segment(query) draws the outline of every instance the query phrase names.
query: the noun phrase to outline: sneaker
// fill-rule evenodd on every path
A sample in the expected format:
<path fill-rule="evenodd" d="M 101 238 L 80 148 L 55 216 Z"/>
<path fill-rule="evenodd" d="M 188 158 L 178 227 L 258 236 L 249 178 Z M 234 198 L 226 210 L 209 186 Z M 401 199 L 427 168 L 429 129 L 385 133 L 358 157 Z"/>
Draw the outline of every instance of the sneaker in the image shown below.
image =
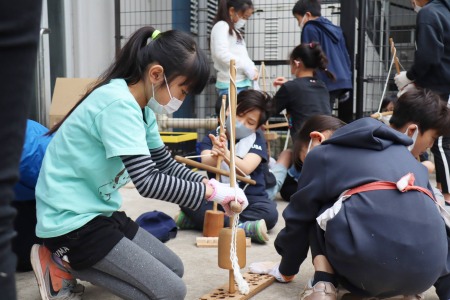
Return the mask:
<path fill-rule="evenodd" d="M 62 266 L 57 263 L 54 258 L 52 253 L 44 246 L 36 244 L 32 246 L 31 255 L 31 262 L 39 288 L 42 300 L 82 300 L 81 296 L 84 291 L 84 286 L 76 283 L 76 279 Z"/>
<path fill-rule="evenodd" d="M 183 211 L 180 211 L 174 218 L 176 225 L 179 229 L 194 229 L 195 227 L 195 225 L 191 218 L 186 215 Z"/>
<path fill-rule="evenodd" d="M 312 284 L 312 278 L 308 283 L 304 291 L 300 296 L 300 300 L 337 300 L 337 296 L 338 294 L 337 290 L 332 283 L 328 282 L 321 281 L 317 282 L 313 287 Z"/>
<path fill-rule="evenodd" d="M 267 227 L 264 219 L 260 219 L 262 220 L 252 221 L 247 221 L 238 225 L 238 227 L 244 229 L 246 237 L 250 237 L 253 242 L 259 243 L 263 244 L 269 241 L 269 237 L 267 233 Z"/>

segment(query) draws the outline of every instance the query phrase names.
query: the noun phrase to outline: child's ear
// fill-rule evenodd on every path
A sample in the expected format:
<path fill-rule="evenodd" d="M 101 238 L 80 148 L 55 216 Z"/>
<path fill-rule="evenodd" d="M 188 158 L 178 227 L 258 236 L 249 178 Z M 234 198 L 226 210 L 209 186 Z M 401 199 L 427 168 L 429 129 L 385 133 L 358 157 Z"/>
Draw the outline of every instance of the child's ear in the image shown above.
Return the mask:
<path fill-rule="evenodd" d="M 147 75 L 152 84 L 159 85 L 163 83 L 164 81 L 164 70 L 162 66 L 158 64 L 149 67 Z"/>
<path fill-rule="evenodd" d="M 310 133 L 310 137 L 313 141 L 315 139 L 320 143 L 321 143 L 325 140 L 326 140 L 325 136 L 321 132 L 315 131 L 314 131 Z"/>
<path fill-rule="evenodd" d="M 407 131 L 407 135 L 408 137 L 412 137 L 416 130 L 418 130 L 418 126 L 415 124 L 410 124 L 409 126 L 408 124 Z"/>

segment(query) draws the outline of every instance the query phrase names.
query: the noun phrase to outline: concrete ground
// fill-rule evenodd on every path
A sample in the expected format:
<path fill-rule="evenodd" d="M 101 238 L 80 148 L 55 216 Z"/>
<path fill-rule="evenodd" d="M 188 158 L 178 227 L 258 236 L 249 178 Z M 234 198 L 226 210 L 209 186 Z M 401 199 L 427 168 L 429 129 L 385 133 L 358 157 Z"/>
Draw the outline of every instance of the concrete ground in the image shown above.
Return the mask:
<path fill-rule="evenodd" d="M 196 237 L 201 236 L 200 232 L 185 230 L 179 231 L 176 238 L 165 244 L 180 256 L 184 263 L 185 269 L 184 280 L 187 286 L 187 294 L 186 299 L 193 300 L 211 292 L 216 288 L 228 283 L 228 271 L 219 268 L 217 264 L 217 248 L 199 248 L 195 246 Z M 290 284 L 282 284 L 276 282 L 252 298 L 256 300 L 291 299 L 298 299 L 299 294 L 303 289 L 308 279 L 312 276 L 313 270 L 309 257 L 302 266 L 299 275 Z M 179 210 L 177 205 L 161 201 L 142 198 L 134 188 L 124 188 L 120 190 L 124 198 L 123 209 L 130 217 L 134 219 L 144 212 L 155 210 L 162 211 L 173 217 Z M 251 262 L 266 261 L 279 261 L 279 256 L 274 249 L 273 244 L 277 234 L 284 226 L 284 219 L 280 216 L 288 202 L 278 201 L 279 221 L 275 228 L 270 231 L 270 242 L 265 245 L 252 244 L 247 250 L 247 267 Z M 16 280 L 17 280 L 18 300 L 39 300 L 40 296 L 33 272 L 17 273 Z M 86 289 L 83 300 L 107 300 L 120 299 L 107 291 L 84 282 Z M 432 300 L 438 299 L 432 287 L 426 294 L 426 299 Z M 247 271 L 246 267 L 243 271 Z"/>

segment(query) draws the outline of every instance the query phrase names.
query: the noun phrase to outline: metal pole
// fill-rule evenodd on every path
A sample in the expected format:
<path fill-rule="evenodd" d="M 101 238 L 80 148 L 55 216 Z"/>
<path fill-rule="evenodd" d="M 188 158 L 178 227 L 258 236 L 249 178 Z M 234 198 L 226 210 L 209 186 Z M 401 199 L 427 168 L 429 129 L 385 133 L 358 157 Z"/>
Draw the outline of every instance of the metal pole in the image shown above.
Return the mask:
<path fill-rule="evenodd" d="M 366 14 L 367 0 L 360 0 L 359 3 L 358 29 L 358 44 L 357 67 L 357 75 L 356 98 L 356 119 L 363 117 L 364 95 L 364 84 L 365 80 L 364 76 L 365 68 L 365 47 L 366 25 Z"/>
<path fill-rule="evenodd" d="M 356 33 L 356 23 L 355 21 L 357 17 L 357 4 L 355 0 L 341 0 L 341 7 L 340 26 L 342 29 L 346 40 L 346 44 L 350 58 L 351 64 L 352 80 L 352 84 L 354 88 L 356 86 L 355 79 L 355 55 Z M 353 114 L 355 109 L 354 105 L 354 101 L 355 89 L 351 91 L 350 99 L 342 103 L 339 103 L 338 110 L 338 114 L 339 118 L 346 122 L 351 122 L 354 118 Z"/>
<path fill-rule="evenodd" d="M 115 6 L 114 10 L 115 18 L 115 51 L 116 57 L 120 51 L 121 47 L 121 40 L 122 38 L 120 30 L 121 23 L 120 20 L 120 0 L 115 0 Z"/>
<path fill-rule="evenodd" d="M 36 83 L 36 88 L 38 92 L 38 97 L 36 111 L 37 109 L 37 121 L 43 125 L 48 127 L 47 112 L 48 110 L 46 98 L 47 97 L 46 93 L 45 82 L 45 62 L 44 39 L 44 35 L 50 33 L 50 30 L 47 28 L 40 28 L 40 37 L 39 50 L 37 64 L 37 69 L 38 71 Z"/>

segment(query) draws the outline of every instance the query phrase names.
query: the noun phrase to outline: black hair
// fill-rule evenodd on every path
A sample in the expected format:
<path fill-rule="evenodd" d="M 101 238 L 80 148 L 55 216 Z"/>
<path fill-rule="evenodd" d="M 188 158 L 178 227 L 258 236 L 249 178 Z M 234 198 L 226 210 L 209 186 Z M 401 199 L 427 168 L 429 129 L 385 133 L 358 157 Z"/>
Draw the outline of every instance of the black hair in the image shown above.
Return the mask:
<path fill-rule="evenodd" d="M 306 120 L 296 134 L 294 138 L 294 142 L 293 151 L 294 151 L 293 160 L 294 166 L 298 169 L 300 169 L 302 165 L 300 158 L 300 150 L 304 147 L 309 143 L 311 138 L 310 133 L 314 131 L 322 132 L 328 130 L 333 132 L 347 124 L 339 119 L 333 116 L 323 115 L 315 115 Z"/>
<path fill-rule="evenodd" d="M 294 49 L 291 53 L 289 59 L 292 65 L 296 60 L 301 61 L 306 68 L 315 69 L 319 69 L 325 72 L 328 78 L 335 80 L 334 74 L 327 69 L 328 60 L 320 45 L 316 42 L 312 42 L 308 43 L 304 43 L 297 46 Z"/>
<path fill-rule="evenodd" d="M 253 4 L 251 0 L 219 0 L 218 9 L 217 13 L 213 21 L 213 25 L 220 21 L 225 21 L 229 26 L 229 33 L 231 36 L 235 32 L 238 40 L 242 40 L 242 36 L 239 31 L 235 29 L 234 24 L 229 15 L 229 10 L 232 6 L 236 12 L 240 12 L 244 13 L 248 9 L 253 8 Z"/>
<path fill-rule="evenodd" d="M 255 90 L 249 89 L 240 92 L 237 96 L 237 103 L 236 114 L 240 116 L 254 110 L 259 110 L 261 113 L 260 119 L 257 126 L 258 127 L 265 123 L 272 114 L 273 106 L 273 99 L 268 93 Z"/>
<path fill-rule="evenodd" d="M 387 106 L 391 103 L 395 104 L 397 101 L 397 96 L 394 94 L 389 94 L 391 95 L 387 95 L 382 101 L 382 103 L 380 108 L 380 112 L 385 112 L 387 108 Z"/>
<path fill-rule="evenodd" d="M 310 12 L 312 16 L 316 17 L 320 17 L 321 15 L 321 5 L 320 0 L 301 0 L 297 1 L 292 10 L 293 15 L 298 15 L 303 16 L 308 12 Z"/>
<path fill-rule="evenodd" d="M 426 131 L 432 129 L 437 130 L 438 134 L 446 136 L 450 134 L 450 110 L 447 106 L 447 103 L 441 99 L 439 95 L 427 89 L 418 88 L 416 89 L 407 91 L 402 95 L 400 97 L 395 104 L 393 114 L 389 121 L 394 128 L 399 129 L 412 122 L 417 125 L 422 134 Z"/>
<path fill-rule="evenodd" d="M 193 38 L 188 34 L 180 31 L 174 30 L 159 33 L 154 39 L 149 41 L 156 29 L 150 26 L 146 26 L 139 29 L 132 35 L 116 57 L 114 62 L 110 66 L 88 90 L 63 119 L 52 128 L 47 134 L 49 135 L 57 131 L 61 125 L 74 110 L 96 89 L 109 83 L 111 79 L 120 78 L 124 79 L 128 85 L 133 85 L 146 78 L 149 65 L 153 63 L 160 64 L 163 68 L 168 84 L 174 79 L 179 76 L 183 76 L 187 79 L 181 84 L 187 86 L 188 93 L 199 94 L 203 89 L 208 81 L 210 70 L 206 54 L 199 48 Z"/>

